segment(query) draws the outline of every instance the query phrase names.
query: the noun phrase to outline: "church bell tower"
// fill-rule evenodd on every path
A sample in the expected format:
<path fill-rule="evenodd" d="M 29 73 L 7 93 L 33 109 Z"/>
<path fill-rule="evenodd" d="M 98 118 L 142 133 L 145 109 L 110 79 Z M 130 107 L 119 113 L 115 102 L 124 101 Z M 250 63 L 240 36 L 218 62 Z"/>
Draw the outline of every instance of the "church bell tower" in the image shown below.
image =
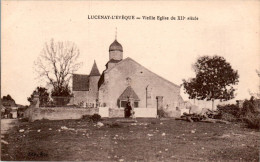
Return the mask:
<path fill-rule="evenodd" d="M 117 40 L 117 29 L 116 27 L 115 40 L 110 46 L 109 49 L 109 61 L 119 61 L 123 59 L 123 50 L 122 46 Z"/>
<path fill-rule="evenodd" d="M 115 41 L 110 45 L 109 50 L 109 60 L 122 60 L 123 58 L 123 50 L 122 46 L 117 40 L 116 38 Z"/>

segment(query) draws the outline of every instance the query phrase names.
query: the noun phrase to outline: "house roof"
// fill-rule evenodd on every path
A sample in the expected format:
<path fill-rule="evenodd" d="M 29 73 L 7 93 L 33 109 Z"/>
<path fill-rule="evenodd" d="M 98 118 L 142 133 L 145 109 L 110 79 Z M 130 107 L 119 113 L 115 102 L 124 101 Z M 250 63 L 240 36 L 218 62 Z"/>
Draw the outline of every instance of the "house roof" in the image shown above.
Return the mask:
<path fill-rule="evenodd" d="M 73 74 L 72 79 L 72 90 L 75 91 L 88 91 L 89 89 L 89 76 L 87 75 L 77 74 Z"/>
<path fill-rule="evenodd" d="M 138 100 L 140 100 L 136 93 L 134 91 L 131 86 L 128 86 L 121 95 L 120 94 L 119 100 L 125 100 L 132 99 L 140 101 Z"/>
<path fill-rule="evenodd" d="M 95 60 L 90 73 L 89 76 L 100 76 L 100 73 L 97 66 Z"/>

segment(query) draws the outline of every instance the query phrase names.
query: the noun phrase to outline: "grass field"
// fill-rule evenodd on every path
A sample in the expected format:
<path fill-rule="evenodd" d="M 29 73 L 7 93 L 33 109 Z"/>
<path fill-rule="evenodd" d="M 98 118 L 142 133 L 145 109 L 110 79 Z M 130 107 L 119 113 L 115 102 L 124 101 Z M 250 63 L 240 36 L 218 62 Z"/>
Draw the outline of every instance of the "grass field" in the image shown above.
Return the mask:
<path fill-rule="evenodd" d="M 191 161 L 234 160 L 259 161 L 259 133 L 255 130 L 245 128 L 243 125 L 237 124 L 203 123 L 201 122 L 191 123 L 183 121 L 177 121 L 173 119 L 166 120 L 152 119 L 137 119 L 138 123 L 128 123 L 118 122 L 118 125 L 111 124 L 118 119 L 106 119 L 102 121 L 105 125 L 99 128 L 92 123 L 86 121 L 80 120 L 48 121 L 49 120 L 36 121 L 32 123 L 24 122 L 19 122 L 4 138 L 9 144 L 2 144 L 1 151 L 1 160 L 45 160 L 58 161 L 62 160 L 75 161 L 170 161 L 177 160 L 186 161 Z"/>

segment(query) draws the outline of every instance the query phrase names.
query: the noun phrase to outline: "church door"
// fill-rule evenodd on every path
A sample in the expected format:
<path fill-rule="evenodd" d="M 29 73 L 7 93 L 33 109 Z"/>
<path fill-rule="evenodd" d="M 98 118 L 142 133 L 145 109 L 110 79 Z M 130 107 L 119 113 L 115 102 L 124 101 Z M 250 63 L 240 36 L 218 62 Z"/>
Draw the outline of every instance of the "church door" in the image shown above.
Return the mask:
<path fill-rule="evenodd" d="M 158 96 L 156 97 L 157 101 L 157 110 L 163 109 L 163 96 Z"/>

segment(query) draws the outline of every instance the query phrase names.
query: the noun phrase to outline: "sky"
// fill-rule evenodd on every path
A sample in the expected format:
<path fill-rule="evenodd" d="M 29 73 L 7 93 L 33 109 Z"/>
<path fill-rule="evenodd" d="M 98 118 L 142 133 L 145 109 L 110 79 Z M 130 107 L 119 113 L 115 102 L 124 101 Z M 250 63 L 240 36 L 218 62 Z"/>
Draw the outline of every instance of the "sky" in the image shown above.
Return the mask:
<path fill-rule="evenodd" d="M 259 64 L 260 60 L 259 9 L 259 1 L 190 1 L 159 1 L 125 2 L 73 1 L 2 1 L 1 20 L 1 96 L 9 94 L 20 104 L 29 104 L 27 99 L 37 86 L 45 86 L 46 82 L 40 81 L 34 69 L 34 63 L 43 48 L 45 42 L 49 42 L 52 38 L 56 41 L 72 41 L 77 45 L 80 51 L 79 60 L 83 62 L 83 66 L 76 73 L 88 75 L 95 59 L 100 72 L 104 70 L 109 57 L 108 48 L 115 38 L 115 32 L 117 27 L 117 40 L 122 44 L 124 52 L 124 58 L 130 57 L 150 70 L 176 84 L 180 85 L 183 79 L 187 79 L 195 76 L 192 66 L 200 56 L 209 55 L 216 55 L 223 56 L 239 74 L 239 83 L 236 87 L 236 99 L 242 99 L 249 98 L 249 91 L 258 92 L 259 79 L 256 73 L 256 69 L 260 69 Z M 125 15 L 141 17 L 141 19 L 129 20 L 88 19 L 88 15 Z M 169 17 L 185 16 L 186 20 L 142 20 L 143 16 L 162 16 Z M 198 20 L 187 20 L 189 16 L 198 17 Z M 187 100 L 187 95 L 182 93 L 183 98 Z"/>

